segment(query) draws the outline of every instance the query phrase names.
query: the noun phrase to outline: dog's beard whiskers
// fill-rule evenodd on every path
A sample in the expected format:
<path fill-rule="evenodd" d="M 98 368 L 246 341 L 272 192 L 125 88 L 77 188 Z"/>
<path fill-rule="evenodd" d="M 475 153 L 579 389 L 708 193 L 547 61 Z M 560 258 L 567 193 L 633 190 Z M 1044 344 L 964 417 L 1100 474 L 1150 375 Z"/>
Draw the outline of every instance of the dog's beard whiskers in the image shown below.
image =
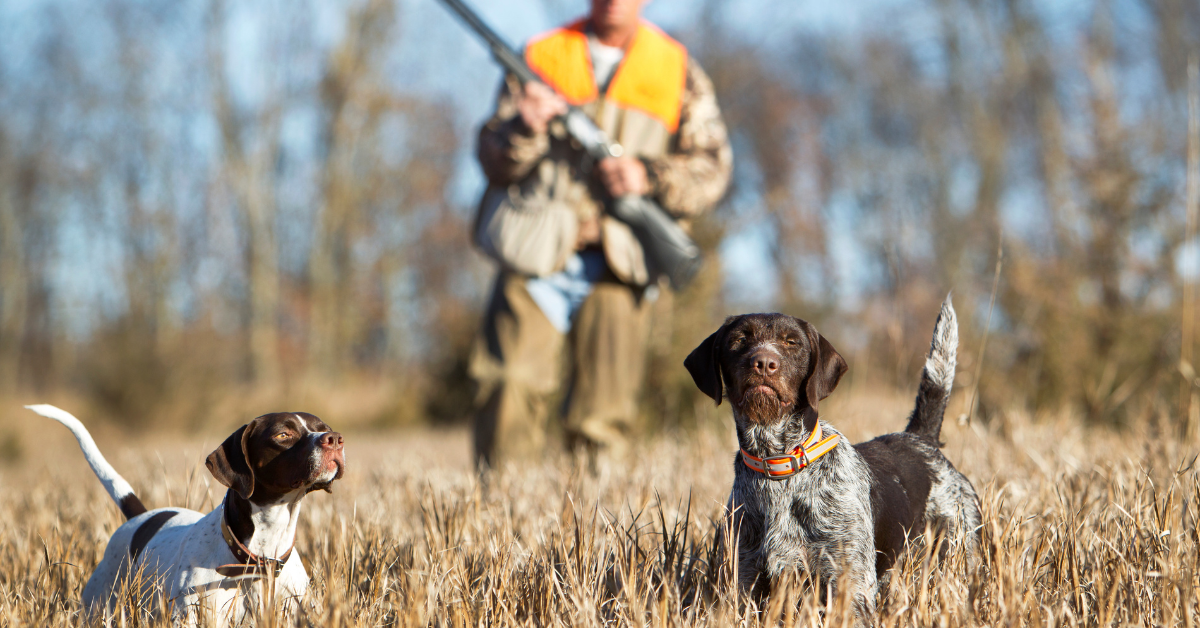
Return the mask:
<path fill-rule="evenodd" d="M 759 392 L 755 392 L 744 396 L 738 408 L 742 415 L 750 422 L 758 424 L 769 424 L 780 420 L 785 414 L 785 405 L 777 394 L 770 394 Z"/>

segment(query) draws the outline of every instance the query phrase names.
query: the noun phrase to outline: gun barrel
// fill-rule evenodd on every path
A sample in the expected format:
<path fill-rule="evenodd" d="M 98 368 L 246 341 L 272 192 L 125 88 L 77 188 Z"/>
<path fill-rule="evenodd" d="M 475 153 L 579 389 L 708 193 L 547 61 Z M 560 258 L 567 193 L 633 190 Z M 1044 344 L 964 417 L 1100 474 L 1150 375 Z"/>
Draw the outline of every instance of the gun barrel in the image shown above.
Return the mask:
<path fill-rule="evenodd" d="M 441 0 L 444 4 L 458 15 L 466 25 L 484 39 L 496 60 L 523 83 L 534 82 L 540 82 L 539 78 L 528 66 L 521 55 L 498 34 L 493 30 L 469 7 L 460 0 Z"/>
<path fill-rule="evenodd" d="M 522 84 L 537 82 L 545 84 L 537 74 L 528 66 L 523 57 L 461 0 L 440 0 L 461 18 L 466 25 L 484 39 L 497 62 L 517 77 Z M 568 131 L 594 159 L 622 156 L 624 150 L 620 145 L 610 141 L 601 129 L 585 114 L 577 107 L 572 105 L 564 119 Z"/>

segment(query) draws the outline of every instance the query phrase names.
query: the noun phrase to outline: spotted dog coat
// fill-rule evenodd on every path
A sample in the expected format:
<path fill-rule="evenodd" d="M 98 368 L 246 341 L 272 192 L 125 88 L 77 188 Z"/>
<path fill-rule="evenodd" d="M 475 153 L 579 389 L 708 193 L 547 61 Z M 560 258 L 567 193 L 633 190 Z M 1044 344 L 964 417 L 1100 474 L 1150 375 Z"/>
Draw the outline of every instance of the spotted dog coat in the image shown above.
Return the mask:
<path fill-rule="evenodd" d="M 739 444 L 743 452 L 759 458 L 781 456 L 805 442 L 819 423 L 822 435 L 839 434 L 840 442 L 828 453 L 783 478 L 771 478 L 743 463 L 741 452 L 734 459 L 735 478 L 728 504 L 728 531 L 736 548 L 738 586 L 758 596 L 766 596 L 773 582 L 786 573 L 806 571 L 820 588 L 850 586 L 859 617 L 872 613 L 880 582 L 908 540 L 923 533 L 927 524 L 976 552 L 981 521 L 978 497 L 969 481 L 940 452 L 940 427 L 955 373 L 957 341 L 956 315 L 948 296 L 941 308 L 914 408 L 905 431 L 850 446 L 833 426 L 819 418 L 818 403 L 833 391 L 848 365 L 809 322 L 779 314 L 753 314 L 731 317 L 688 356 L 684 363 L 699 388 L 719 403 L 725 396 L 732 404 Z"/>
<path fill-rule="evenodd" d="M 82 605 L 92 611 L 113 611 L 122 582 L 132 573 L 141 572 L 140 608 L 155 608 L 159 594 L 166 598 L 175 623 L 224 625 L 238 623 L 255 612 L 273 587 L 274 599 L 288 609 L 306 592 L 309 578 L 297 552 L 292 550 L 302 497 L 319 488 L 329 491 L 333 481 L 342 477 L 345 464 L 343 438 L 315 416 L 305 413 L 278 413 L 261 416 L 235 431 L 206 459 L 206 466 L 218 481 L 229 488 L 222 503 L 208 514 L 177 508 L 164 508 L 147 511 L 128 483 L 105 460 L 85 427 L 72 415 L 51 405 L 34 405 L 26 408 L 63 424 L 74 434 L 89 464 L 128 520 L 113 533 L 102 558 L 82 591 Z"/>

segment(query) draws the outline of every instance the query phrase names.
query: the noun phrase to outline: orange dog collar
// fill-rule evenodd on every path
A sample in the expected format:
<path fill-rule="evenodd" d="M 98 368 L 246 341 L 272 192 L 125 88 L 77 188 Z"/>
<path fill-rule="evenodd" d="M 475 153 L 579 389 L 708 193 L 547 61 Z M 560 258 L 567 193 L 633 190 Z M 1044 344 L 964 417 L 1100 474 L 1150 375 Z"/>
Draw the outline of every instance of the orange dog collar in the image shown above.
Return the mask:
<path fill-rule="evenodd" d="M 822 440 L 822 431 L 818 420 L 815 428 L 810 436 L 803 444 L 798 446 L 786 455 L 762 458 L 755 457 L 743 449 L 741 453 L 744 464 L 751 469 L 764 475 L 770 480 L 784 480 L 794 475 L 822 456 L 833 450 L 840 442 L 840 435 L 833 434 Z"/>

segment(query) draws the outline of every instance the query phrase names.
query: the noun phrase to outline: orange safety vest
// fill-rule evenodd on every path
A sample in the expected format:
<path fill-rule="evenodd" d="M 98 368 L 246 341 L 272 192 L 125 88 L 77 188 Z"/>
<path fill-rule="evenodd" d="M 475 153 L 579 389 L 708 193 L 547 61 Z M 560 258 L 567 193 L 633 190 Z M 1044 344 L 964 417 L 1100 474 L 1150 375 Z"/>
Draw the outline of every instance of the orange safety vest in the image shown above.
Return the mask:
<path fill-rule="evenodd" d="M 621 108 L 637 110 L 660 122 L 673 135 L 678 127 L 686 77 L 687 51 L 682 45 L 648 22 L 643 21 L 603 96 Z M 580 106 L 596 100 L 599 96 L 589 54 L 585 19 L 535 38 L 526 46 L 525 59 L 531 69 L 573 105 Z"/>

